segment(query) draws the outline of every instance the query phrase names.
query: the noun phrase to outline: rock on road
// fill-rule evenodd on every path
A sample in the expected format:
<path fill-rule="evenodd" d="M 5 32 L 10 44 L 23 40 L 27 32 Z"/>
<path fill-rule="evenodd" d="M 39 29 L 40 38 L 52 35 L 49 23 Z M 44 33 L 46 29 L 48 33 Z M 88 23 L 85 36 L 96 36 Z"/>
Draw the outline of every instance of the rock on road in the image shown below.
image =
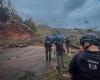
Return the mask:
<path fill-rule="evenodd" d="M 18 79 L 20 75 L 23 71 L 34 71 L 41 79 L 42 74 L 43 74 L 47 71 L 48 67 L 48 65 L 45 61 L 45 57 L 44 48 L 40 46 L 28 46 L 30 47 L 19 48 L 15 48 L 7 49 L 0 51 L 0 80 L 18 80 Z M 39 80 L 41 80 L 40 78 Z"/>

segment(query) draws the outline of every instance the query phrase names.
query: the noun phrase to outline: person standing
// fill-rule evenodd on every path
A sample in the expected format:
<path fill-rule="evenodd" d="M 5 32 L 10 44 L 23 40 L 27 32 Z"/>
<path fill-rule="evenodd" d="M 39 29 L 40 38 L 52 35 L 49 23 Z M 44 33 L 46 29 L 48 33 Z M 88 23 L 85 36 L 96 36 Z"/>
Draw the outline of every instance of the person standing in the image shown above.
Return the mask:
<path fill-rule="evenodd" d="M 65 51 L 63 46 L 64 44 L 64 40 L 62 39 L 64 39 L 62 35 L 63 34 L 57 34 L 55 38 L 55 43 L 56 49 L 57 61 L 57 69 L 65 68 L 64 67 L 64 61 L 63 58 L 64 60 L 64 55 Z"/>
<path fill-rule="evenodd" d="M 53 36 L 50 35 L 46 36 L 45 43 L 44 47 L 45 46 L 46 59 L 47 62 L 51 62 L 51 57 L 52 47 L 53 39 L 52 41 L 52 37 Z"/>
<path fill-rule="evenodd" d="M 68 37 L 66 37 L 65 43 L 67 51 L 68 54 L 70 51 L 69 49 L 70 45 L 70 38 Z"/>
<path fill-rule="evenodd" d="M 90 34 L 87 34 L 81 37 L 83 38 L 80 39 L 80 43 L 84 50 L 75 55 L 70 63 L 69 67 L 68 80 L 100 80 L 100 48 L 99 50 L 100 41 L 99 37 L 97 35 L 89 33 Z"/>

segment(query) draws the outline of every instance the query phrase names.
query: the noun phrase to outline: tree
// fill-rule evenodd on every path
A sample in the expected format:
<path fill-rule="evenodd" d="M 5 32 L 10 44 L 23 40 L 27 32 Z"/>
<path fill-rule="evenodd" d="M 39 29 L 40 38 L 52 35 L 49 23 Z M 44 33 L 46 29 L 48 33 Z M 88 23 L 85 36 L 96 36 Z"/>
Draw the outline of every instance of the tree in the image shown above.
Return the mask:
<path fill-rule="evenodd" d="M 4 7 L 4 0 L 0 0 L 0 21 L 2 22 L 6 22 L 9 18 L 9 9 L 6 7 Z"/>
<path fill-rule="evenodd" d="M 33 31 L 36 31 L 35 23 L 31 20 L 33 19 L 31 18 L 28 19 L 23 22 L 29 27 L 31 27 L 29 28 Z"/>
<path fill-rule="evenodd" d="M 87 34 L 88 33 L 90 33 L 94 32 L 94 29 L 93 28 L 90 28 L 86 29 Z"/>
<path fill-rule="evenodd" d="M 19 16 L 14 5 L 12 4 L 10 0 L 7 0 L 7 5 L 9 10 L 10 16 L 10 21 L 16 21 L 22 23 L 23 23 L 23 21 L 22 17 Z"/>
<path fill-rule="evenodd" d="M 9 21 L 9 9 L 5 7 L 0 7 L 0 21 L 3 22 L 7 22 L 8 19 Z"/>

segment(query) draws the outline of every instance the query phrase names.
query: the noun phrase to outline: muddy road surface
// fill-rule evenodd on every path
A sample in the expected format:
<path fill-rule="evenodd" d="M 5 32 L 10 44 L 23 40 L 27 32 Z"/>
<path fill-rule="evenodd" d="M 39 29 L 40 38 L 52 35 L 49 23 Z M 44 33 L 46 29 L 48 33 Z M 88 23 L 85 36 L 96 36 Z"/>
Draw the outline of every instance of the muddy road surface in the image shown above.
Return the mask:
<path fill-rule="evenodd" d="M 48 63 L 45 62 L 45 55 L 44 51 L 45 51 L 43 47 L 39 46 L 28 46 L 30 47 L 19 48 L 15 48 L 5 49 L 0 51 L 0 80 L 18 80 L 19 77 L 23 71 L 33 71 L 34 73 L 38 75 L 39 80 L 41 80 L 41 78 L 45 73 L 48 69 Z"/>

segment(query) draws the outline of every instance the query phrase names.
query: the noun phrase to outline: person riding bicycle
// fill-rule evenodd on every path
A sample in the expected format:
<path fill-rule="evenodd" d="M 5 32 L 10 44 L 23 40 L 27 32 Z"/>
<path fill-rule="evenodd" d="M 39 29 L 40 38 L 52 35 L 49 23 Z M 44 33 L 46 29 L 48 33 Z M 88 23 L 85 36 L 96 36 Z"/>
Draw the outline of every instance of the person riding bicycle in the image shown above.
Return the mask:
<path fill-rule="evenodd" d="M 55 40 L 56 51 L 57 59 L 57 68 L 61 69 L 62 68 L 64 67 L 64 59 L 63 61 L 65 51 L 63 46 L 64 44 L 63 35 L 61 34 L 57 34 Z"/>
<path fill-rule="evenodd" d="M 52 37 L 53 36 L 49 35 L 47 37 L 46 35 L 45 44 L 45 49 L 46 57 L 46 61 L 50 61 L 49 62 L 51 61 L 51 57 L 52 47 L 52 41 L 53 43 Z"/>
<path fill-rule="evenodd" d="M 80 43 L 84 50 L 75 55 L 70 63 L 69 68 L 69 72 L 68 76 L 69 80 L 100 80 L 100 51 L 98 46 L 100 45 L 100 40 L 98 36 L 94 34 L 89 33 L 89 34 L 84 35 L 80 40 Z"/>

